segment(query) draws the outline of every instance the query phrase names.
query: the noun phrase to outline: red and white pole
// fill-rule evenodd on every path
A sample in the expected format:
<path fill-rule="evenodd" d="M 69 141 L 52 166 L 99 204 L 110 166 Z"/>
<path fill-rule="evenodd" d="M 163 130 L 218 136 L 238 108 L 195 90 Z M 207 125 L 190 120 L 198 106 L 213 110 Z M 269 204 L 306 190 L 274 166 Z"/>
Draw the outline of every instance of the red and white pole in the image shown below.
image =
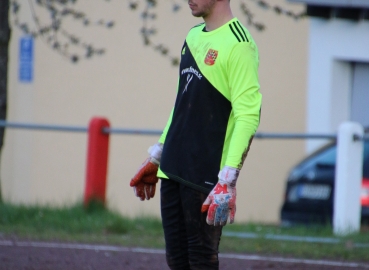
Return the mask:
<path fill-rule="evenodd" d="M 110 126 L 109 121 L 105 118 L 99 117 L 95 117 L 90 120 L 88 131 L 88 139 L 87 160 L 86 181 L 85 186 L 84 201 L 84 205 L 88 206 L 91 201 L 97 201 L 106 204 L 106 194 L 107 172 L 108 161 L 109 143 L 109 133 L 103 133 L 103 128 L 109 128 Z"/>

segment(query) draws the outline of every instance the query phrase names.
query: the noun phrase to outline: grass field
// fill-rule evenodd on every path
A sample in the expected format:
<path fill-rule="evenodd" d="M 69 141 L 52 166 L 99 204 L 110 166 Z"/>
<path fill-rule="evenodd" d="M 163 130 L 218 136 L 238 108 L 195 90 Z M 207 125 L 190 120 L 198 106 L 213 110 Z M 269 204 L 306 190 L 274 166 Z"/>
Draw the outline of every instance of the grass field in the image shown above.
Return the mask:
<path fill-rule="evenodd" d="M 33 207 L 18 206 L 7 204 L 0 204 L 0 239 L 7 239 L 11 238 L 44 241 L 61 241 L 91 243 L 110 244 L 133 247 L 164 248 L 163 233 L 160 220 L 152 217 L 145 217 L 133 219 L 126 218 L 113 211 L 109 211 L 98 205 L 91 205 L 87 210 L 80 204 L 70 207 L 57 208 L 33 206 Z M 220 248 L 221 252 L 246 253 L 269 255 L 274 255 L 314 259 L 343 259 L 349 261 L 369 261 L 369 230 L 364 228 L 358 233 L 339 238 L 334 236 L 330 227 L 322 227 L 318 226 L 282 228 L 276 225 L 258 224 L 243 224 L 235 223 L 224 228 Z M 332 239 L 338 243 L 329 243 L 285 240 L 289 237 L 312 237 L 316 239 Z M 241 233 L 254 236 L 245 238 L 226 236 L 232 234 Z M 283 240 L 277 240 L 280 236 Z"/>

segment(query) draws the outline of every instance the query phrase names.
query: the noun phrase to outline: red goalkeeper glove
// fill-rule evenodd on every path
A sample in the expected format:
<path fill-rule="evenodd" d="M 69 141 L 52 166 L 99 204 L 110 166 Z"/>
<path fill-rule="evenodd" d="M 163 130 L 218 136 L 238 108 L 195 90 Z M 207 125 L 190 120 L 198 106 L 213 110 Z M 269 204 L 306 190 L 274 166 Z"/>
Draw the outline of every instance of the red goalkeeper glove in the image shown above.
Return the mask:
<path fill-rule="evenodd" d="M 226 225 L 228 220 L 231 225 L 234 221 L 236 209 L 236 184 L 239 173 L 239 169 L 231 167 L 226 166 L 218 173 L 219 181 L 210 193 L 203 204 L 201 211 L 204 212 L 208 211 L 206 220 L 209 225 L 220 226 Z"/>
<path fill-rule="evenodd" d="M 160 162 L 161 155 L 162 149 L 162 144 L 158 143 L 148 149 L 150 157 L 145 160 L 136 173 L 130 182 L 130 186 L 133 187 L 135 195 L 140 198 L 141 201 L 148 200 L 154 197 L 156 189 L 156 183 L 158 182 L 157 173 Z"/>

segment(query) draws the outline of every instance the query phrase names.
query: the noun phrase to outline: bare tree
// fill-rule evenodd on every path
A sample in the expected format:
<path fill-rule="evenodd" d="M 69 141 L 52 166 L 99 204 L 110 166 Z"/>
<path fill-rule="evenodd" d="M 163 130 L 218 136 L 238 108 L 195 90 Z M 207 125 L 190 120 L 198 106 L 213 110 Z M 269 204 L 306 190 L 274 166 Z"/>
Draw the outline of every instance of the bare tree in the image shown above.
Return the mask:
<path fill-rule="evenodd" d="M 82 10 L 77 10 L 76 5 L 80 0 L 10 0 L 12 16 L 12 26 L 18 28 L 25 34 L 41 39 L 48 44 L 51 49 L 75 63 L 83 59 L 88 59 L 98 55 L 102 55 L 106 52 L 104 48 L 97 48 L 90 42 L 84 41 L 70 30 L 65 28 L 63 24 L 64 20 L 68 18 L 72 18 L 77 22 L 87 27 L 96 26 L 100 26 L 108 29 L 113 27 L 116 22 L 112 19 L 95 19 L 91 18 Z M 138 30 L 141 34 L 143 42 L 146 46 L 153 48 L 155 51 L 168 58 L 174 66 L 179 65 L 179 58 L 170 55 L 169 47 L 162 43 L 154 43 L 152 38 L 159 30 L 154 28 L 152 23 L 157 17 L 156 9 L 158 0 L 128 0 L 128 8 L 132 11 L 139 11 L 139 15 L 142 20 L 142 27 Z M 305 13 L 296 14 L 283 8 L 278 6 L 274 6 L 263 0 L 248 0 L 248 2 L 263 9 L 272 11 L 279 15 L 284 15 L 297 20 L 304 17 Z M 266 26 L 262 23 L 255 20 L 252 12 L 246 3 L 247 0 L 238 0 L 240 8 L 245 18 L 247 25 L 254 28 L 259 31 L 265 30 Z M 31 28 L 28 22 L 22 21 L 19 15 L 19 11 L 23 8 L 30 8 L 35 27 Z M 183 6 L 175 0 L 172 0 L 172 12 L 176 13 L 180 11 Z M 48 12 L 49 21 L 41 21 L 40 16 L 37 14 L 41 10 Z M 111 0 L 99 0 L 102 2 L 108 2 Z"/>

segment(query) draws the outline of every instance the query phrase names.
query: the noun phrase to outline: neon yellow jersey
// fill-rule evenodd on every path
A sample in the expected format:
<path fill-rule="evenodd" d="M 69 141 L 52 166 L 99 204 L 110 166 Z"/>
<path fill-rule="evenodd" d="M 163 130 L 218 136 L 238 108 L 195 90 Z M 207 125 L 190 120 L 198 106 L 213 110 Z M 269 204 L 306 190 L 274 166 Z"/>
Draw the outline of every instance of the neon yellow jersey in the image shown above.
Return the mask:
<path fill-rule="evenodd" d="M 177 98 L 171 115 L 159 141 L 164 144 L 158 176 L 162 178 L 169 178 L 204 192 L 210 192 L 218 180 L 218 172 L 225 165 L 237 168 L 241 168 L 250 146 L 253 137 L 259 124 L 262 96 L 259 90 L 258 70 L 259 58 L 257 46 L 247 29 L 235 18 L 222 26 L 210 32 L 204 31 L 205 24 L 199 24 L 190 30 L 181 51 L 181 61 L 180 66 Z"/>

